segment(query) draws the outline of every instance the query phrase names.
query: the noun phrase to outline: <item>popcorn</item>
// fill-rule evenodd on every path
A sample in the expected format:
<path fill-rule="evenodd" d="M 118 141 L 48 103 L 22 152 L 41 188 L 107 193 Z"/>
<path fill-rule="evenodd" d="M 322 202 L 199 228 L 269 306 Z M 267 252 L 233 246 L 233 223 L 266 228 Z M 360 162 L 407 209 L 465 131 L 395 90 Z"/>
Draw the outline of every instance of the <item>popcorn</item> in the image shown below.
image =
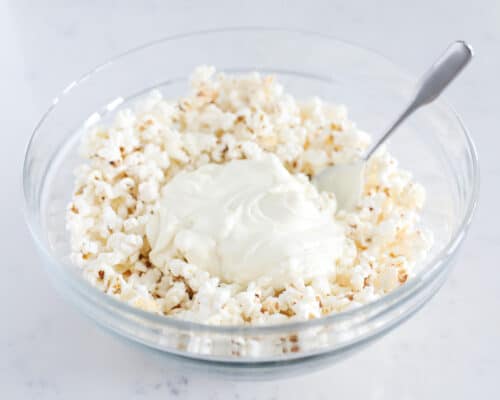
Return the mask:
<path fill-rule="evenodd" d="M 158 199 L 159 193 L 159 191 L 158 182 L 154 180 L 149 180 L 139 184 L 138 188 L 139 192 L 139 199 L 143 201 L 144 202 L 153 202 Z"/>
<path fill-rule="evenodd" d="M 419 212 L 425 201 L 425 189 L 414 181 L 410 173 L 399 168 L 396 160 L 384 149 L 379 150 L 367 164 L 364 192 L 355 211 L 336 210 L 335 195 L 328 193 L 321 193 L 320 207 L 345 227 L 346 239 L 341 258 L 330 276 L 307 281 L 298 279 L 280 291 L 272 288 L 264 277 L 245 286 L 219 280 L 182 257 L 182 247 L 190 244 L 190 240 L 180 240 L 176 249 L 161 269 L 148 259 L 151 247 L 146 238 L 146 229 L 150 216 L 158 210 L 162 186 L 183 170 L 192 170 L 208 163 L 225 163 L 235 159 L 259 159 L 266 152 L 273 152 L 288 170 L 306 183 L 312 175 L 329 165 L 350 162 L 359 158 L 369 146 L 370 137 L 349 120 L 346 106 L 324 103 L 319 97 L 302 103 L 283 91 L 283 87 L 272 77 L 264 77 L 256 73 L 238 76 L 217 75 L 214 67 L 202 66 L 193 71 L 190 94 L 175 101 L 167 101 L 157 89 L 136 104 L 134 108 L 119 110 L 112 125 L 91 127 L 82 142 L 81 153 L 86 161 L 75 170 L 75 190 L 67 211 L 67 225 L 71 238 L 71 260 L 82 269 L 84 277 L 93 285 L 112 296 L 149 312 L 210 324 L 272 324 L 295 320 L 305 320 L 353 308 L 375 300 L 411 279 L 419 262 L 426 256 L 433 242 L 432 234 L 419 226 Z M 296 337 L 292 343 L 282 345 L 290 352 L 298 346 Z M 246 349 L 235 341 L 233 351 L 242 354 Z M 203 343 L 192 343 L 198 348 Z"/>

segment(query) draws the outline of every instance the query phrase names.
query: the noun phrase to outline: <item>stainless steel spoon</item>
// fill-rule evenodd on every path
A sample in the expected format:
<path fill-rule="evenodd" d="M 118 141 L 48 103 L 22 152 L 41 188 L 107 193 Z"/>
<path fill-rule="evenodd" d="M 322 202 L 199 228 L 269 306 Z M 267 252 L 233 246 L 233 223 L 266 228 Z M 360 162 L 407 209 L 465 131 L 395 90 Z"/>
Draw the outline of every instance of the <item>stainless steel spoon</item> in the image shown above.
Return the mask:
<path fill-rule="evenodd" d="M 327 167 L 313 178 L 313 182 L 319 190 L 333 192 L 337 199 L 338 209 L 350 209 L 354 207 L 362 194 L 364 170 L 366 163 L 376 151 L 392 134 L 403 121 L 419 108 L 435 100 L 468 63 L 474 54 L 471 47 L 463 41 L 456 41 L 446 50 L 442 56 L 438 59 L 421 79 L 417 86 L 414 96 L 406 107 L 389 127 L 378 141 L 369 149 L 364 157 L 355 163 Z"/>

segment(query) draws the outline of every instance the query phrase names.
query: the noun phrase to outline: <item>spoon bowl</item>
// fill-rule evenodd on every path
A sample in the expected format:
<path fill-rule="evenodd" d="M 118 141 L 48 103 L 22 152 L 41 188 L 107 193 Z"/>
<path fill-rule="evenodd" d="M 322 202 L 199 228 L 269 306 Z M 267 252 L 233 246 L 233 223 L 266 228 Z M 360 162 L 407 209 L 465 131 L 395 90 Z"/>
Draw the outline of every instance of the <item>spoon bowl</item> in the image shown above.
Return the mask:
<path fill-rule="evenodd" d="M 352 163 L 341 164 L 331 167 L 326 168 L 312 179 L 314 184 L 320 191 L 334 192 L 337 202 L 337 209 L 344 209 L 349 211 L 354 207 L 361 196 L 364 184 L 365 160 L 359 160 Z"/>

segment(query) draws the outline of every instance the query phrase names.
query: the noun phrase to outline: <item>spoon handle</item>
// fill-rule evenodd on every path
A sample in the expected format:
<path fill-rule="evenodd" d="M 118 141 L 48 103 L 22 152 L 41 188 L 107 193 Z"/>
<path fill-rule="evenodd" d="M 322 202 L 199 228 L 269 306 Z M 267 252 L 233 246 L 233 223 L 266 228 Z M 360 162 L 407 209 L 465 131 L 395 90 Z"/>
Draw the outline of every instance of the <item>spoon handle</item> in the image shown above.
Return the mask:
<path fill-rule="evenodd" d="M 470 61 L 473 55 L 473 51 L 471 47 L 463 41 L 456 41 L 450 45 L 444 53 L 432 66 L 420 80 L 413 98 L 404 110 L 389 127 L 381 138 L 373 145 L 364 158 L 366 162 L 380 146 L 383 143 L 387 140 L 400 124 L 418 108 L 435 100 Z"/>

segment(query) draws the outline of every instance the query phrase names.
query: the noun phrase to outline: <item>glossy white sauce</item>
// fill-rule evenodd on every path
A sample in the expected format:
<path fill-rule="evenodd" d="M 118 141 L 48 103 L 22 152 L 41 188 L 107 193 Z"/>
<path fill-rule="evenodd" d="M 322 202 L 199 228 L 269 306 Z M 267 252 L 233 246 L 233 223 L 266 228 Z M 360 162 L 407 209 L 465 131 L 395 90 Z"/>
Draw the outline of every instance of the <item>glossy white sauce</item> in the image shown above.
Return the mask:
<path fill-rule="evenodd" d="M 152 246 L 150 257 L 154 265 L 165 266 L 172 257 L 183 256 L 190 262 L 227 282 L 245 284 L 257 280 L 267 280 L 274 288 L 280 288 L 300 277 L 307 280 L 322 275 L 329 275 L 335 273 L 335 261 L 340 255 L 345 238 L 342 228 L 336 223 L 332 215 L 320 210 L 317 191 L 310 183 L 301 181 L 289 173 L 274 155 L 267 155 L 259 160 L 236 160 L 223 165 L 208 164 L 192 172 L 182 172 L 163 188 L 160 211 L 151 220 L 147 228 L 148 238 Z"/>

